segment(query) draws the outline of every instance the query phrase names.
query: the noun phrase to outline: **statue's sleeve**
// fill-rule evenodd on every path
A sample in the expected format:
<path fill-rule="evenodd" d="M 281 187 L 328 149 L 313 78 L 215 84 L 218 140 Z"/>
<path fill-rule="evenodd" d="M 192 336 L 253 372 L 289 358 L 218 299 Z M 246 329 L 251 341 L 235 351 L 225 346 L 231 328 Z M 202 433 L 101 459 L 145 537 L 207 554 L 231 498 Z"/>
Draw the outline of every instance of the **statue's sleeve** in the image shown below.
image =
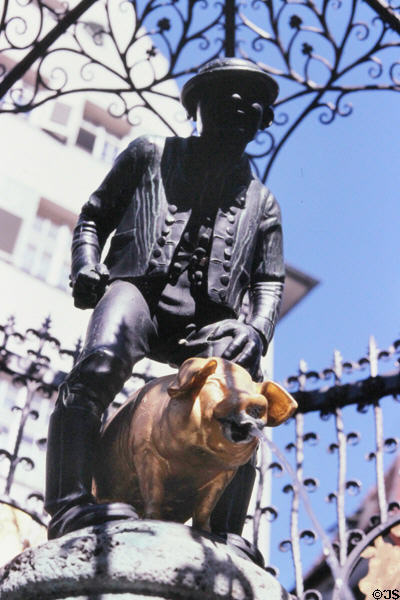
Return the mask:
<path fill-rule="evenodd" d="M 284 264 L 281 216 L 280 208 L 274 196 L 268 192 L 263 217 L 258 232 L 256 251 L 253 267 L 250 291 L 250 311 L 247 322 L 261 333 L 264 343 L 264 351 L 265 353 L 272 338 L 278 317 L 283 292 L 285 276 L 285 268 Z"/>
<path fill-rule="evenodd" d="M 72 245 L 72 257 L 71 278 L 73 283 L 80 269 L 86 265 L 94 265 L 100 262 L 101 252 L 109 235 L 118 225 L 134 193 L 143 172 L 146 155 L 146 143 L 143 138 L 139 138 L 130 144 L 117 158 L 113 166 L 99 187 L 90 197 L 88 201 L 83 206 L 74 231 Z"/>

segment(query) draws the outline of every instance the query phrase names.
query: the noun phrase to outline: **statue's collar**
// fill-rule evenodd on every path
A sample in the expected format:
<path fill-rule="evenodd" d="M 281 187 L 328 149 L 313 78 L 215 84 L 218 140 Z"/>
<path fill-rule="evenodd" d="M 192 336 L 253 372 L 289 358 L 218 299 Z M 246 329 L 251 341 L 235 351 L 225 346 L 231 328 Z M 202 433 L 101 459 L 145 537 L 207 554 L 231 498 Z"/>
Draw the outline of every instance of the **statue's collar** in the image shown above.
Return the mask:
<path fill-rule="evenodd" d="M 210 170 L 222 177 L 232 179 L 232 185 L 247 185 L 252 177 L 249 158 L 244 152 L 237 162 L 233 163 L 230 157 L 226 157 L 225 164 L 216 157 L 214 158 L 211 153 L 205 157 L 204 166 L 206 170 Z M 193 165 L 201 166 L 201 161 L 200 152 L 204 151 L 199 137 L 194 135 L 187 138 L 173 138 L 179 146 L 179 157 L 184 172 L 188 173 L 193 169 Z M 220 172 L 218 168 L 220 164 Z"/>
<path fill-rule="evenodd" d="M 223 203 L 243 207 L 246 200 L 246 193 L 253 176 L 251 172 L 249 158 L 244 153 L 236 164 L 229 163 L 225 164 L 217 163 L 209 156 L 203 162 L 199 154 L 200 150 L 199 137 L 192 136 L 187 138 L 173 137 L 167 138 L 163 161 L 165 169 L 163 177 L 168 193 L 173 195 L 180 203 L 185 204 L 193 195 L 193 191 L 209 184 L 211 197 L 218 198 L 224 199 Z"/>

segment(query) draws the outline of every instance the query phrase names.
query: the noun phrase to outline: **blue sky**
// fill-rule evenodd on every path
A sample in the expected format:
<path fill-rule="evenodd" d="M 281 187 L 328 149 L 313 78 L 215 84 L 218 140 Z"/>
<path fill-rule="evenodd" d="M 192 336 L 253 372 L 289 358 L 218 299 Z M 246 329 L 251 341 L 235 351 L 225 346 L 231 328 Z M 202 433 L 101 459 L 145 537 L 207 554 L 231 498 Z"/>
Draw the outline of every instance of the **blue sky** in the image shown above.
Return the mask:
<path fill-rule="evenodd" d="M 280 381 L 295 373 L 300 359 L 305 359 L 310 369 L 320 371 L 331 364 L 334 349 L 340 350 L 345 360 L 356 361 L 366 354 L 369 335 L 374 335 L 380 348 L 385 348 L 400 337 L 399 306 L 400 289 L 398 239 L 400 220 L 400 202 L 399 135 L 400 125 L 399 96 L 392 92 L 368 92 L 353 95 L 354 114 L 326 126 L 320 124 L 316 114 L 311 114 L 285 146 L 271 171 L 268 184 L 280 202 L 283 215 L 286 262 L 316 278 L 321 282 L 277 327 L 275 338 L 275 378 Z M 314 448 L 306 448 L 305 476 L 317 476 L 321 484 L 319 490 L 310 498 L 324 527 L 328 527 L 336 522 L 335 507 L 324 502 L 326 495 L 336 487 L 336 458 L 327 452 L 327 447 L 335 438 L 334 422 L 325 424 L 316 416 L 306 416 L 306 431 L 319 431 L 320 443 Z M 365 454 L 374 449 L 374 423 L 372 409 L 363 417 L 352 408 L 344 410 L 346 433 L 354 429 L 361 432 L 361 444 L 348 452 L 348 479 L 362 479 L 363 485 L 360 496 L 346 498 L 348 513 L 356 509 L 365 494 L 374 483 L 374 464 L 365 460 Z M 293 581 L 288 555 L 277 551 L 277 541 L 287 534 L 290 498 L 280 492 L 287 481 L 285 477 L 274 482 L 273 504 L 279 507 L 282 517 L 272 527 L 271 562 L 280 568 L 280 581 L 290 588 Z M 389 398 L 382 401 L 386 435 L 398 435 L 399 405 Z M 274 439 L 281 447 L 293 439 L 295 427 L 291 424 L 274 432 Z M 320 553 L 320 545 L 307 550 L 301 543 L 306 570 Z M 390 465 L 394 455 L 385 455 L 385 469 Z M 359 372 L 358 378 L 366 377 L 368 373 Z"/>
<path fill-rule="evenodd" d="M 356 360 L 365 353 L 370 333 L 375 335 L 380 348 L 385 348 L 400 336 L 399 305 L 400 289 L 398 239 L 400 220 L 400 170 L 399 166 L 400 132 L 399 94 L 393 92 L 366 92 L 353 95 L 353 114 L 345 118 L 337 118 L 331 125 L 320 125 L 316 114 L 311 114 L 289 140 L 276 161 L 267 184 L 277 197 L 282 207 L 286 262 L 317 278 L 320 283 L 307 298 L 282 320 L 276 331 L 275 376 L 280 380 L 296 371 L 300 357 L 305 359 L 311 368 L 318 370 L 330 364 L 333 350 L 339 348 L 345 359 Z"/>

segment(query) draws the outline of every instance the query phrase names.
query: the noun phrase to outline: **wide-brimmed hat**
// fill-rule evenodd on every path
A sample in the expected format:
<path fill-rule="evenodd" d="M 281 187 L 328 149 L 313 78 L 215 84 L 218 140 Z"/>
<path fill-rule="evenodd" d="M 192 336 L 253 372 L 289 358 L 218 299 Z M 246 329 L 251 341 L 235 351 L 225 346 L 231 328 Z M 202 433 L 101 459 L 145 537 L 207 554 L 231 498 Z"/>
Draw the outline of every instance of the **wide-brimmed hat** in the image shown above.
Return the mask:
<path fill-rule="evenodd" d="M 195 116 L 197 105 L 203 91 L 205 87 L 217 85 L 223 81 L 237 81 L 246 82 L 260 94 L 260 99 L 266 107 L 272 105 L 276 99 L 279 91 L 279 87 L 275 80 L 256 64 L 248 60 L 231 57 L 225 57 L 212 60 L 204 65 L 195 76 L 186 82 L 182 90 L 181 99 L 183 105 L 190 116 Z"/>

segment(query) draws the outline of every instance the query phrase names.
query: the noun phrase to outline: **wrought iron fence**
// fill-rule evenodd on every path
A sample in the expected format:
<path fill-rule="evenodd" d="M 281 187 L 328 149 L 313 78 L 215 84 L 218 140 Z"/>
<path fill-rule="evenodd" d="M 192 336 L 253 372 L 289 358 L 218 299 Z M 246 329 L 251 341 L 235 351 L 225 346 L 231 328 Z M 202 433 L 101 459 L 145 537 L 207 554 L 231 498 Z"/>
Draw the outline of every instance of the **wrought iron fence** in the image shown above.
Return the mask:
<path fill-rule="evenodd" d="M 379 349 L 371 336 L 367 354 L 355 362 L 344 361 L 339 351 L 334 352 L 332 365 L 320 371 L 309 370 L 304 361 L 300 362 L 298 373 L 288 378 L 285 384 L 292 390 L 299 404 L 284 450 L 274 447 L 276 457 L 260 466 L 265 471 L 270 468 L 279 476 L 285 475 L 288 481 L 279 486 L 274 484 L 276 502 L 282 502 L 282 492 L 291 498 L 285 506 L 290 515 L 289 523 L 283 523 L 275 506 L 257 507 L 258 513 L 269 513 L 271 521 L 277 521 L 276 531 L 271 525 L 271 541 L 281 551 L 290 553 L 294 569 L 294 591 L 298 597 L 332 597 L 344 597 L 346 584 L 351 586 L 358 597 L 363 597 L 358 586 L 361 580 L 368 583 L 368 562 L 361 554 L 378 538 L 386 536 L 394 526 L 400 523 L 399 466 L 399 454 L 390 468 L 389 455 L 398 452 L 398 394 L 400 390 L 399 360 L 400 340 L 384 351 Z M 322 492 L 311 503 L 304 492 L 315 493 L 320 486 Z M 370 491 L 362 503 L 357 497 L 363 487 Z M 335 508 L 331 514 L 322 506 L 325 500 Z M 279 535 L 286 526 L 289 533 L 287 539 L 281 540 Z M 319 541 L 314 552 L 301 548 Z M 390 364 L 392 369 L 382 372 L 382 363 Z M 336 457 L 336 466 L 332 461 L 325 452 Z M 304 559 L 306 559 L 308 575 L 304 576 Z M 350 455 L 358 445 L 360 451 L 354 456 Z M 366 468 L 367 463 L 374 464 L 374 470 Z M 367 376 L 359 376 L 362 370 L 367 371 Z M 287 519 L 287 512 L 283 511 L 283 520 Z M 324 533 L 327 529 L 331 532 L 329 537 Z M 387 416 L 384 429 L 384 412 Z M 287 477 L 288 470 L 292 477 Z"/>
<path fill-rule="evenodd" d="M 266 518 L 270 523 L 271 561 L 279 564 L 281 578 L 287 587 L 294 586 L 294 591 L 299 598 L 318 597 L 328 588 L 330 597 L 334 584 L 328 568 L 333 565 L 342 580 L 356 588 L 361 577 L 359 563 L 366 560 L 360 556 L 376 538 L 385 534 L 400 521 L 400 498 L 392 497 L 384 457 L 398 449 L 399 441 L 395 434 L 398 408 L 393 400 L 400 391 L 399 359 L 400 339 L 386 350 L 379 350 L 371 337 L 367 355 L 355 362 L 344 361 L 339 352 L 335 352 L 332 366 L 320 371 L 311 370 L 301 361 L 297 375 L 289 377 L 285 383 L 293 392 L 299 404 L 299 410 L 288 426 L 279 429 L 270 448 L 264 443 L 259 471 L 260 485 L 254 514 L 249 517 L 253 524 L 255 543 L 260 542 L 260 522 Z M 32 328 L 22 333 L 17 330 L 14 318 L 10 318 L 1 330 L 0 358 L 1 382 L 24 390 L 15 403 L 0 406 L 3 438 L 8 440 L 7 446 L 0 449 L 2 461 L 0 503 L 23 510 L 35 520 L 45 526 L 47 518 L 43 510 L 44 452 L 32 458 L 34 445 L 44 449 L 46 442 L 46 421 L 52 409 L 56 389 L 79 354 L 80 342 L 71 350 L 63 348 L 59 340 L 52 335 L 49 317 L 38 330 Z M 320 488 L 335 510 L 327 517 L 321 508 L 323 499 L 316 494 L 314 500 L 307 500 L 308 495 L 318 489 L 318 470 L 322 476 Z M 363 456 L 350 457 L 357 444 L 367 456 L 365 460 L 375 462 L 374 473 L 363 472 Z M 128 387 L 133 390 L 151 378 L 148 371 L 134 374 Z M 262 499 L 262 483 L 271 482 L 273 504 L 264 505 Z M 362 484 L 373 490 L 361 504 L 350 496 L 359 492 Z M 26 469 L 34 474 L 31 484 L 26 478 Z M 384 434 L 383 417 L 385 413 L 388 434 Z M 385 361 L 391 365 L 382 372 L 380 365 Z M 280 477 L 269 481 L 269 471 Z M 268 570 L 278 575 L 278 568 L 269 566 Z M 315 551 L 310 553 L 309 543 L 315 543 Z M 360 377 L 361 369 L 367 369 L 367 376 Z M 398 471 L 388 473 L 398 480 Z M 335 466 L 329 453 L 337 457 Z M 329 454 L 324 456 L 324 445 Z"/>
<path fill-rule="evenodd" d="M 344 2 L 337 0 L 224 0 L 218 3 L 207 0 L 126 0 L 122 2 L 111 0 L 81 0 L 78 4 L 44 0 L 3 2 L 0 18 L 0 82 L 1 113 L 28 112 L 44 103 L 72 94 L 98 92 L 109 96 L 109 111 L 112 116 L 125 118 L 134 128 L 146 114 L 151 114 L 169 131 L 176 133 L 176 122 L 169 117 L 176 111 L 178 121 L 185 117 L 177 102 L 178 91 L 174 81 L 181 87 L 188 76 L 207 61 L 221 54 L 242 56 L 257 62 L 278 80 L 281 88 L 273 127 L 259 135 L 251 150 L 258 173 L 265 180 L 280 150 L 302 121 L 312 113 L 317 113 L 320 124 L 331 124 L 336 118 L 351 115 L 352 107 L 349 97 L 360 91 L 400 91 L 400 8 L 383 0 L 351 0 Z"/>

